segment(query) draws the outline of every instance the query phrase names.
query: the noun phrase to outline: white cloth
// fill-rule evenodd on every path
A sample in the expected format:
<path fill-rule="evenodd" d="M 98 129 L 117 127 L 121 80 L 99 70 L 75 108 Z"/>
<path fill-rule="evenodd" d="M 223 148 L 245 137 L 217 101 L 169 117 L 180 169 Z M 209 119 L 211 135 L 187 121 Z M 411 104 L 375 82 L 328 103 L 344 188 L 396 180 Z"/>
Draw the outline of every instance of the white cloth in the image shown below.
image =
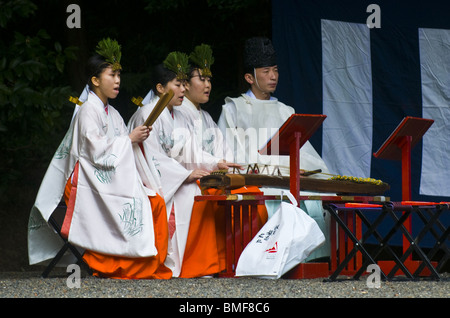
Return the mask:
<path fill-rule="evenodd" d="M 83 103 L 87 100 L 90 90 L 88 85 L 86 85 L 81 94 L 78 100 Z M 75 104 L 74 111 L 72 116 L 72 120 L 73 120 L 76 114 L 79 110 L 81 106 L 77 104 Z"/>
<path fill-rule="evenodd" d="M 150 90 L 144 98 L 143 97 L 142 104 L 144 105 L 149 104 L 155 97 L 155 95 L 152 89 L 150 89 Z"/>
<path fill-rule="evenodd" d="M 168 219 L 173 206 L 175 213 L 175 220 L 176 230 L 169 244 L 169 252 L 165 263 L 172 271 L 174 277 L 178 277 L 180 273 L 186 244 L 192 210 L 194 202 L 194 196 L 202 194 L 196 182 L 184 183 L 185 179 L 189 176 L 193 169 L 203 169 L 211 171 L 216 169 L 218 159 L 200 150 L 198 146 L 193 140 L 190 133 L 191 129 L 183 115 L 178 111 L 176 106 L 172 113 L 166 108 L 154 123 L 149 137 L 143 144 L 146 157 L 152 159 L 161 178 L 162 190 L 166 204 Z M 136 127 L 143 124 L 160 98 L 156 95 L 149 103 L 139 108 L 131 117 L 128 126 L 130 131 Z"/>
<path fill-rule="evenodd" d="M 202 109 L 198 109 L 188 98 L 185 98 L 181 106 L 177 108 L 186 118 L 193 129 L 196 142 L 202 147 L 202 150 L 218 158 L 224 159 L 229 162 L 234 162 L 234 156 L 231 150 L 228 146 L 221 131 L 208 112 Z"/>
<path fill-rule="evenodd" d="M 28 232 L 30 264 L 36 264 L 54 257 L 61 245 L 57 240 L 61 241 L 46 222 L 62 198 L 66 182 L 74 170 L 75 164 L 79 162 L 78 184 L 74 209 L 68 237 L 68 241 L 79 247 L 101 253 L 129 257 L 149 257 L 158 254 L 154 244 L 154 232 L 151 206 L 148 196 L 155 196 L 155 191 L 144 186 L 142 179 L 138 172 L 134 158 L 132 144 L 128 136 L 128 131 L 119 113 L 109 104 L 107 115 L 102 101 L 91 91 L 87 100 L 76 114 L 62 142 L 56 152 L 44 177 L 31 213 Z M 154 180 L 155 176 L 146 176 L 145 180 Z"/>
<path fill-rule="evenodd" d="M 425 134 L 423 137 L 422 164 L 420 184 L 420 194 L 425 195 L 450 197 L 450 185 L 447 181 L 450 177 L 450 172 L 448 168 L 448 160 L 450 153 L 450 144 L 447 137 L 450 136 L 450 127 L 449 123 L 450 115 L 450 79 L 448 75 L 450 70 L 450 56 L 449 52 L 450 34 L 450 30 L 439 29 L 419 28 L 419 40 L 422 93 L 422 118 L 433 119 L 434 123 Z"/>
<path fill-rule="evenodd" d="M 321 20 L 322 38 L 322 54 L 323 112 L 327 117 L 323 124 L 323 140 L 322 157 L 331 171 L 336 174 L 370 178 L 372 152 L 373 117 L 374 109 L 372 98 L 373 94 L 372 82 L 370 29 L 365 24 L 351 23 L 339 21 Z"/>

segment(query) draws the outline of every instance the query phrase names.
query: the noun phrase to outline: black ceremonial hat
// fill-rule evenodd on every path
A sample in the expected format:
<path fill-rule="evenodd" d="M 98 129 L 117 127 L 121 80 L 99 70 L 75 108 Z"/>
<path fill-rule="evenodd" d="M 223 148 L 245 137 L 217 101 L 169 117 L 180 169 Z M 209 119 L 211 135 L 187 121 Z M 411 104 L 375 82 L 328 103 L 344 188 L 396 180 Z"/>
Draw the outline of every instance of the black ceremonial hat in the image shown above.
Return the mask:
<path fill-rule="evenodd" d="M 254 37 L 249 39 L 245 42 L 244 55 L 244 67 L 245 71 L 249 71 L 255 68 L 265 67 L 272 66 L 276 65 L 276 55 L 275 50 L 272 44 L 271 40 L 265 37 Z"/>

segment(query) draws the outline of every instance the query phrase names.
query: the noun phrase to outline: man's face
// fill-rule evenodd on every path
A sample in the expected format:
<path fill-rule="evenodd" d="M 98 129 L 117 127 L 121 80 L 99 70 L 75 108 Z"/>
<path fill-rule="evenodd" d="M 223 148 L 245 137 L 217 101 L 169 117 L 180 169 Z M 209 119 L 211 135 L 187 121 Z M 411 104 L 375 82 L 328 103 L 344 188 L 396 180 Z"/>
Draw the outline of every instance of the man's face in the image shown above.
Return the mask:
<path fill-rule="evenodd" d="M 271 94 L 275 91 L 277 86 L 279 75 L 278 71 L 278 67 L 275 65 L 276 66 L 257 68 L 255 70 L 254 76 L 256 76 L 256 83 L 258 88 L 263 92 Z"/>

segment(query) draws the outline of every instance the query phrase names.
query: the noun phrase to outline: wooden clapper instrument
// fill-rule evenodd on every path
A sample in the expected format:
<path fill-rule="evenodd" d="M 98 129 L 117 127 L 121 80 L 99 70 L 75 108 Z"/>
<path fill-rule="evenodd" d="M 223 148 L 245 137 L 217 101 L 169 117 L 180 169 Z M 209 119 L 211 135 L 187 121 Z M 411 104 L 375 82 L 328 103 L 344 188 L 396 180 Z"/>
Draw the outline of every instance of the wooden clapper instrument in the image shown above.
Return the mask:
<path fill-rule="evenodd" d="M 170 91 L 162 95 L 150 114 L 144 123 L 144 125 L 148 127 L 153 125 L 153 124 L 173 97 L 174 96 L 174 92 L 172 90 L 168 90 Z"/>

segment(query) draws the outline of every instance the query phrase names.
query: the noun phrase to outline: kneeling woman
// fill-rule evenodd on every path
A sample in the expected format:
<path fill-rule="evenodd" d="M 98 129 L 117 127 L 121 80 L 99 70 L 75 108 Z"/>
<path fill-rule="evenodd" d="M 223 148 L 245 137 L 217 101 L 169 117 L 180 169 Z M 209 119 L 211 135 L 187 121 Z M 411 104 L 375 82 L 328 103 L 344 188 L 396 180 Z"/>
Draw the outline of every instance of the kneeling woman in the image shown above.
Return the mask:
<path fill-rule="evenodd" d="M 63 193 L 68 207 L 62 229 L 62 234 L 73 244 L 85 250 L 83 258 L 97 276 L 105 277 L 131 279 L 154 278 L 167 279 L 172 277 L 172 273 L 164 264 L 167 253 L 168 235 L 165 202 L 150 181 L 145 186 L 143 180 L 155 180 L 155 176 L 144 176 L 137 167 L 134 158 L 135 147 L 149 136 L 150 129 L 144 126 L 137 127 L 130 133 L 117 110 L 115 110 L 107 101 L 118 96 L 120 84 L 120 47 L 115 40 L 106 39 L 99 42 L 96 53 L 88 62 L 88 82 L 90 90 L 88 98 L 77 113 L 63 141 L 57 151 L 43 180 L 30 220 L 37 220 L 40 214 L 43 219 L 47 220 L 60 200 Z M 45 233 L 41 242 L 35 242 L 43 231 L 42 226 L 30 226 L 29 231 L 30 264 L 46 260 L 41 256 L 46 254 Z M 40 222 L 29 222 L 35 225 Z"/>
<path fill-rule="evenodd" d="M 165 263 L 172 271 L 174 277 L 184 277 L 180 275 L 184 262 L 189 231 L 191 222 L 195 221 L 191 217 L 194 206 L 194 197 L 202 193 L 196 182 L 202 176 L 207 175 L 214 170 L 238 166 L 232 163 L 228 163 L 205 152 L 197 144 L 190 133 L 191 129 L 183 114 L 178 110 L 184 98 L 185 88 L 184 84 L 189 68 L 187 55 L 180 52 L 170 52 L 162 64 L 155 66 L 152 88 L 153 96 L 149 103 L 139 108 L 130 119 L 128 126 L 130 130 L 142 125 L 155 107 L 161 96 L 172 90 L 174 95 L 155 122 L 149 138 L 142 143 L 142 148 L 146 158 L 157 163 L 157 168 L 161 178 L 164 197 L 168 214 L 169 226 L 169 252 Z M 219 269 L 212 269 L 214 274 Z M 204 275 L 195 270 L 198 275 Z"/>

